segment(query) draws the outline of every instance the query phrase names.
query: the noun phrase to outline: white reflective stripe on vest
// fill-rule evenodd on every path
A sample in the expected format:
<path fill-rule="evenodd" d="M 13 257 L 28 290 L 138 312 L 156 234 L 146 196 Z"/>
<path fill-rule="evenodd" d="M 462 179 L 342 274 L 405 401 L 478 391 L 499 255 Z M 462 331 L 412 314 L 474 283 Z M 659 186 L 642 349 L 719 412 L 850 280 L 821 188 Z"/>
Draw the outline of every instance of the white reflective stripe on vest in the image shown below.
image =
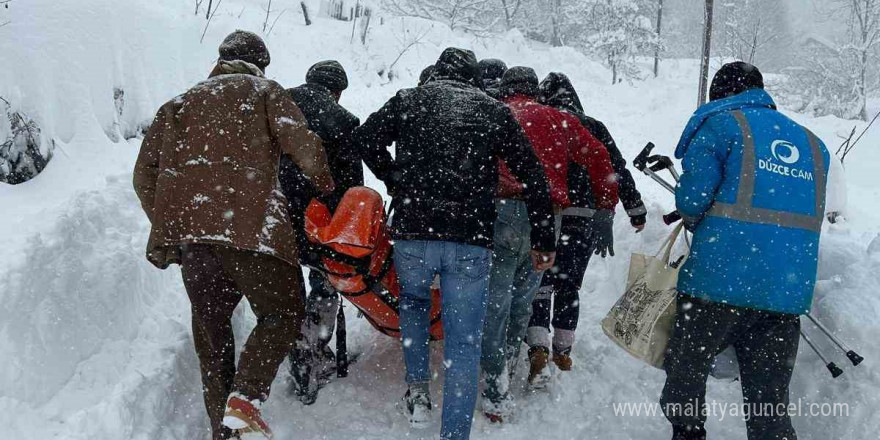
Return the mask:
<path fill-rule="evenodd" d="M 706 215 L 727 218 L 750 223 L 767 224 L 819 232 L 824 218 L 825 190 L 826 175 L 827 171 L 818 138 L 811 132 L 804 128 L 810 143 L 813 158 L 815 190 L 815 215 L 808 215 L 756 207 L 752 206 L 755 187 L 757 164 L 754 139 L 750 125 L 746 117 L 742 111 L 737 110 L 732 113 L 739 125 L 743 141 L 742 163 L 736 202 L 732 204 L 716 202 Z"/>

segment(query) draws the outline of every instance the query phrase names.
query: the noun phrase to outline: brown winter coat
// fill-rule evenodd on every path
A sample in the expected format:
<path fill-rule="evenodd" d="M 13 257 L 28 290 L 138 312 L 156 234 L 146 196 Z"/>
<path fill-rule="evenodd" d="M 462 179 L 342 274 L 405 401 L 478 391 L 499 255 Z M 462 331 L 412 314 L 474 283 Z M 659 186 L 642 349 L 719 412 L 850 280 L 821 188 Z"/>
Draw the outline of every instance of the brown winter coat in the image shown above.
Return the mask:
<path fill-rule="evenodd" d="M 307 129 L 305 117 L 279 83 L 249 74 L 223 74 L 218 66 L 209 78 L 161 107 L 141 147 L 134 172 L 134 186 L 143 208 L 152 223 L 146 257 L 160 269 L 180 261 L 180 245 L 187 243 L 217 244 L 272 255 L 292 264 L 297 264 L 296 242 L 287 210 L 287 202 L 279 189 L 278 172 L 280 154 L 288 154 L 304 173 L 321 190 L 328 193 L 334 186 L 320 139 Z"/>

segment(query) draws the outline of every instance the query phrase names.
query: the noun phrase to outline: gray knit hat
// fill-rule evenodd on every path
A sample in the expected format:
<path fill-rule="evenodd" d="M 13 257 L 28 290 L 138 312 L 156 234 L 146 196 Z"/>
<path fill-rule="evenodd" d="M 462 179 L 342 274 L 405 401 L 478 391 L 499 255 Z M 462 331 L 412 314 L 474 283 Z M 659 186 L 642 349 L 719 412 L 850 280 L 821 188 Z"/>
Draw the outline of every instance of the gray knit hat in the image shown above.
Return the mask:
<path fill-rule="evenodd" d="M 251 32 L 240 30 L 236 30 L 225 38 L 219 48 L 220 59 L 227 61 L 241 60 L 255 65 L 263 71 L 270 63 L 270 56 L 267 47 L 262 39 L 257 35 Z"/>
<path fill-rule="evenodd" d="M 315 84 L 323 86 L 332 91 L 337 92 L 344 91 L 348 86 L 348 81 L 346 73 L 344 69 L 340 63 L 334 60 L 328 60 L 319 62 L 310 67 L 306 75 L 306 82 L 309 84 Z"/>

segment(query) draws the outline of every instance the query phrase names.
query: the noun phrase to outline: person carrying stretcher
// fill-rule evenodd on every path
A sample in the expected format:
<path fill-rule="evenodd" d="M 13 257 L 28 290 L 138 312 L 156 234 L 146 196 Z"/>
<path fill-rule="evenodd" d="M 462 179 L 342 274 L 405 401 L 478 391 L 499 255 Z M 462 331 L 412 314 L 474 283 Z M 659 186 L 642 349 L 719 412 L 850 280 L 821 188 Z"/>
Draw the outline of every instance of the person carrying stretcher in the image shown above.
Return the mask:
<path fill-rule="evenodd" d="M 510 377 L 514 375 L 520 350 L 532 312 L 532 302 L 541 282 L 543 272 L 529 263 L 530 236 L 529 210 L 524 200 L 526 185 L 510 173 L 507 160 L 499 164 L 500 182 L 495 203 L 498 216 L 494 233 L 493 264 L 489 284 L 489 299 L 484 330 L 481 365 L 485 382 L 482 404 L 483 413 L 493 422 L 500 423 L 511 414 L 513 403 L 509 389 Z M 618 186 L 606 147 L 588 132 L 575 116 L 537 102 L 539 85 L 535 71 L 529 67 L 515 66 L 505 72 L 500 84 L 501 102 L 505 103 L 524 132 L 541 163 L 549 185 L 554 211 L 561 212 L 570 206 L 567 181 L 570 165 L 577 164 L 589 170 L 590 183 L 601 207 L 611 210 L 618 201 Z M 535 351 L 530 351 L 530 357 L 536 356 Z"/>
<path fill-rule="evenodd" d="M 287 90 L 304 115 L 310 129 L 322 139 L 331 173 L 336 184 L 336 189 L 330 196 L 322 197 L 333 209 L 348 189 L 364 185 L 363 164 L 351 141 L 352 132 L 360 123 L 359 119 L 338 103 L 342 93 L 348 86 L 347 74 L 339 62 L 330 60 L 317 63 L 306 72 L 306 84 Z M 289 356 L 294 394 L 306 405 L 314 403 L 317 397 L 319 381 L 324 381 L 336 371 L 336 358 L 329 345 L 334 328 L 339 302 L 338 293 L 319 270 L 311 270 L 309 274 L 310 291 L 306 301 L 306 315 L 301 334 Z M 283 155 L 279 176 L 282 191 L 289 201 L 292 220 L 302 246 L 304 239 L 304 213 L 312 198 L 319 196 L 317 191 L 292 160 Z M 313 260 L 315 256 L 303 251 L 301 257 L 306 260 Z"/>
<path fill-rule="evenodd" d="M 554 263 L 555 235 L 548 184 L 540 163 L 523 132 L 508 108 L 482 92 L 480 74 L 474 54 L 468 50 L 449 48 L 442 53 L 428 82 L 420 87 L 401 90 L 354 132 L 365 162 L 379 179 L 384 182 L 392 198 L 393 216 L 390 232 L 394 241 L 394 259 L 401 290 L 400 317 L 408 389 L 403 402 L 413 427 L 424 427 L 429 421 L 432 407 L 429 389 L 429 337 L 431 286 L 436 274 L 440 274 L 446 372 L 444 391 L 441 436 L 445 440 L 465 440 L 469 438 L 478 389 L 478 372 L 496 213 L 494 200 L 498 183 L 498 159 L 503 159 L 524 187 L 523 195 L 531 228 L 531 258 L 536 270 L 544 270 Z M 387 148 L 396 143 L 396 159 L 392 158 Z"/>

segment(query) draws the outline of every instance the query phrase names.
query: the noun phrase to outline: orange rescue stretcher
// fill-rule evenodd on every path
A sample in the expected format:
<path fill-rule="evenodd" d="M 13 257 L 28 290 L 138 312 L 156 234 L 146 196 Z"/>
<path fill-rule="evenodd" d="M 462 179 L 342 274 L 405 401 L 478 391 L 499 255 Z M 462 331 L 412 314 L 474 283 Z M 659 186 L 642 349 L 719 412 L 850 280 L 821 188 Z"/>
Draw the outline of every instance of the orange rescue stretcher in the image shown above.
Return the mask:
<path fill-rule="evenodd" d="M 399 310 L 400 287 L 393 261 L 392 245 L 387 226 L 387 218 L 380 193 L 363 186 L 349 189 L 344 195 L 332 216 L 327 206 L 316 199 L 312 200 L 305 213 L 306 249 L 301 250 L 306 265 L 325 274 L 327 279 L 336 290 L 359 310 L 372 326 L 384 334 L 394 337 L 400 337 Z M 439 289 L 431 288 L 430 335 L 433 340 L 443 339 L 441 315 L 441 295 Z"/>

